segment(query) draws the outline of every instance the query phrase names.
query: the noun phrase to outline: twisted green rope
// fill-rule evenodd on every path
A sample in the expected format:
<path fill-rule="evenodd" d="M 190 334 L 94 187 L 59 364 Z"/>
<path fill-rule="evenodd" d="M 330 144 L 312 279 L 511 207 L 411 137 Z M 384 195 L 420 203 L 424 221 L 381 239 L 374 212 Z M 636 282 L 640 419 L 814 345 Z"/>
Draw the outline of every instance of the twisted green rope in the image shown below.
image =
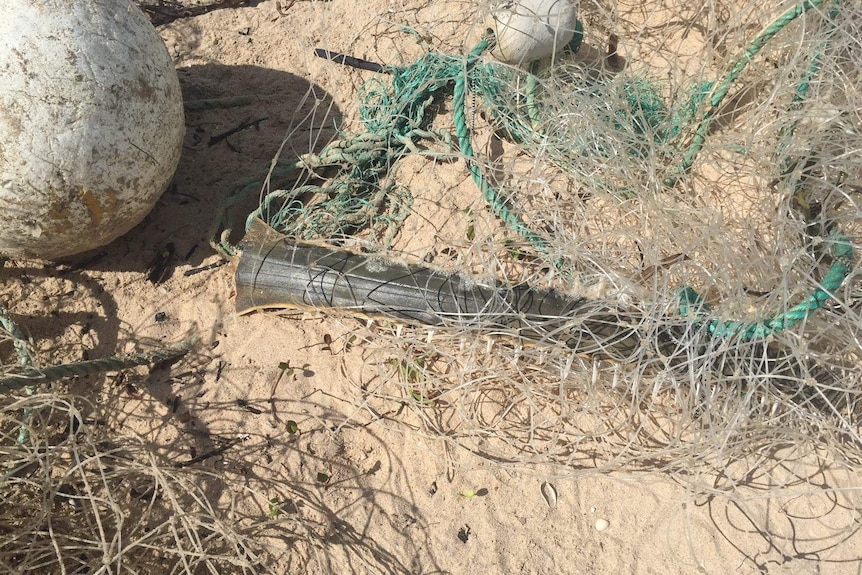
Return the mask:
<path fill-rule="evenodd" d="M 412 66 L 386 68 L 392 76 L 392 91 L 373 79 L 363 86 L 364 103 L 359 113 L 367 131 L 361 134 L 344 137 L 329 144 L 319 154 L 308 154 L 295 163 L 299 175 L 314 175 L 320 168 L 339 167 L 339 174 L 324 185 L 307 183 L 290 190 L 277 190 L 266 195 L 246 221 L 246 230 L 256 218 L 261 218 L 275 229 L 289 236 L 307 239 L 315 237 L 333 238 L 360 228 L 381 223 L 390 227 L 400 224 L 407 212 L 391 203 L 394 187 L 390 172 L 401 157 L 416 150 L 421 140 L 438 137 L 427 130 L 436 113 L 436 99 L 439 93 L 446 90 L 459 69 L 462 58 L 428 53 Z M 302 196 L 312 195 L 322 200 L 317 202 L 301 201 Z M 384 215 L 385 207 L 389 207 L 391 213 Z"/>
<path fill-rule="evenodd" d="M 154 364 L 175 359 L 187 353 L 197 341 L 198 337 L 192 337 L 176 344 L 159 350 L 140 353 L 126 357 L 112 357 L 76 362 L 43 368 L 27 367 L 19 373 L 10 375 L 0 378 L 0 391 L 8 391 L 40 383 L 50 382 L 69 377 L 90 375 L 110 371 L 118 371 L 138 366 Z"/>
<path fill-rule="evenodd" d="M 18 326 L 12 319 L 4 308 L 0 305 L 0 324 L 9 334 L 13 341 L 13 346 L 19 359 L 19 363 L 24 366 L 33 366 L 33 360 L 25 337 Z"/>
<path fill-rule="evenodd" d="M 788 9 L 754 38 L 746 50 L 725 75 L 716 85 L 708 98 L 709 106 L 703 113 L 698 123 L 690 144 L 683 154 L 683 158 L 675 173 L 664 180 L 664 185 L 668 187 L 674 186 L 684 174 L 688 172 L 705 144 L 711 123 L 728 93 L 746 67 L 771 39 L 785 28 L 795 19 L 809 10 L 822 4 L 825 0 L 807 0 Z"/>
<path fill-rule="evenodd" d="M 832 251 L 835 260 L 815 291 L 799 303 L 772 318 L 754 321 L 725 321 L 714 319 L 707 323 L 709 332 L 716 337 L 727 337 L 738 336 L 743 340 L 760 339 L 790 328 L 798 324 L 833 298 L 835 293 L 842 285 L 851 268 L 853 249 L 847 237 L 839 234 L 832 237 L 833 246 Z M 680 310 L 683 315 L 699 316 L 711 311 L 710 307 L 702 299 L 692 287 L 685 287 L 680 294 Z"/>
<path fill-rule="evenodd" d="M 27 368 L 32 368 L 34 361 L 25 337 L 18 326 L 8 313 L 4 307 L 0 306 L 0 324 L 9 334 L 13 341 L 13 346 L 19 359 L 19 364 Z M 27 443 L 29 436 L 29 429 L 26 425 L 22 425 L 19 429 L 17 440 L 19 444 Z M 26 395 L 31 396 L 35 394 L 35 387 L 32 385 L 24 385 L 24 390 Z M 23 410 L 23 421 L 26 422 L 32 414 L 32 409 L 28 407 Z"/>
<path fill-rule="evenodd" d="M 824 306 L 841 286 L 851 270 L 854 251 L 851 243 L 845 235 L 835 232 L 825 240 L 831 242 L 833 263 L 813 293 L 797 304 L 771 318 L 753 321 L 725 321 L 714 319 L 707 323 L 709 332 L 718 337 L 732 337 L 737 336 L 743 340 L 759 339 L 793 327 Z M 688 170 L 703 145 L 709 122 L 732 84 L 750 60 L 774 35 L 802 13 L 821 4 L 824 0 L 811 0 L 788 10 L 762 32 L 732 68 L 711 98 L 711 106 L 701 121 L 694 143 L 688 150 L 680 168 L 683 172 Z M 823 45 L 816 49 L 796 88 L 790 105 L 792 110 L 798 108 L 807 96 L 812 81 L 820 69 L 823 56 L 830 43 L 831 35 L 836 29 L 834 22 L 839 13 L 837 0 L 827 16 L 829 27 Z M 708 313 L 711 309 L 692 288 L 688 287 L 680 292 L 680 310 L 684 315 L 694 311 L 698 316 Z M 802 177 L 796 183 L 793 195 L 807 205 L 804 185 L 806 178 Z M 779 134 L 779 140 L 786 140 L 792 137 L 799 122 L 793 122 L 790 126 L 784 127 Z M 795 162 L 789 157 L 780 161 L 782 177 L 788 176 Z M 665 181 L 665 185 L 674 185 L 675 177 Z"/>
<path fill-rule="evenodd" d="M 490 43 L 488 39 L 483 39 L 467 56 L 464 73 L 460 74 L 456 79 L 453 92 L 454 121 L 459 147 L 464 156 L 473 179 L 480 190 L 482 195 L 497 217 L 501 219 L 505 224 L 523 237 L 535 248 L 546 253 L 549 245 L 547 240 L 534 232 L 513 212 L 509 209 L 494 187 L 490 185 L 476 161 L 465 114 L 467 108 L 465 99 L 468 92 L 468 80 L 470 73 L 478 58 L 488 47 Z"/>
<path fill-rule="evenodd" d="M 548 246 L 548 241 L 532 231 L 507 207 L 506 202 L 483 175 L 476 161 L 465 116 L 465 98 L 478 75 L 488 81 L 489 90 L 499 92 L 503 84 L 494 76 L 492 67 L 481 66 L 478 74 L 472 74 L 480 56 L 489 48 L 490 39 L 485 38 L 465 57 L 430 52 L 409 66 L 385 68 L 392 75 L 391 88 L 372 78 L 363 86 L 360 116 L 367 132 L 342 138 L 329 144 L 319 154 L 308 154 L 295 163 L 298 172 L 313 172 L 324 167 L 339 166 L 340 173 L 325 185 L 307 184 L 288 190 L 276 190 L 264 196 L 258 207 L 246 218 L 246 230 L 256 218 L 261 218 L 275 229 L 289 236 L 302 238 L 321 237 L 331 238 L 375 221 L 382 221 L 391 226 L 399 223 L 406 215 L 406 211 L 393 209 L 393 214 L 385 215 L 380 207 L 392 187 L 383 181 L 400 158 L 415 151 L 422 140 L 443 138 L 428 129 L 437 113 L 437 100 L 440 95 L 453 93 L 457 142 L 473 177 L 493 212 L 540 251 Z M 307 194 L 325 199 L 315 203 L 300 201 Z"/>

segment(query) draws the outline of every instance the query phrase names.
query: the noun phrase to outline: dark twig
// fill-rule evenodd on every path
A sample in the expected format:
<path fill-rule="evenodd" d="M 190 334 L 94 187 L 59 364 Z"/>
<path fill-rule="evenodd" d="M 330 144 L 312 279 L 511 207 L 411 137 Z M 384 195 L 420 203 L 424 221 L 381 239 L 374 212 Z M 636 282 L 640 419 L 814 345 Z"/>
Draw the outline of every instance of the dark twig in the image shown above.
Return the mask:
<path fill-rule="evenodd" d="M 234 438 L 227 443 L 219 447 L 199 455 L 189 460 L 175 463 L 174 468 L 184 468 L 204 461 L 213 457 L 219 456 L 235 445 L 243 441 L 244 436 L 240 436 Z"/>
<path fill-rule="evenodd" d="M 391 73 L 387 67 L 380 64 L 345 55 L 337 52 L 330 51 L 325 49 L 317 48 L 315 51 L 315 55 L 321 58 L 327 59 L 339 64 L 346 65 L 355 68 L 380 73 Z"/>
<path fill-rule="evenodd" d="M 227 264 L 229 260 L 219 260 L 219 261 L 206 265 L 195 268 L 190 269 L 185 271 L 183 275 L 187 277 L 191 276 L 207 271 L 218 268 Z"/>
<path fill-rule="evenodd" d="M 237 126 L 231 129 L 211 137 L 208 143 L 208 146 L 212 146 L 226 139 L 232 135 L 252 127 L 258 129 L 261 122 L 268 119 L 266 116 L 255 120 L 248 121 L 244 121 Z"/>
<path fill-rule="evenodd" d="M 143 12 L 148 15 L 153 25 L 157 26 L 170 23 L 178 19 L 199 16 L 223 8 L 234 8 L 242 6 L 254 6 L 263 0 L 218 0 L 205 5 L 187 6 L 176 0 L 137 0 L 136 2 Z"/>

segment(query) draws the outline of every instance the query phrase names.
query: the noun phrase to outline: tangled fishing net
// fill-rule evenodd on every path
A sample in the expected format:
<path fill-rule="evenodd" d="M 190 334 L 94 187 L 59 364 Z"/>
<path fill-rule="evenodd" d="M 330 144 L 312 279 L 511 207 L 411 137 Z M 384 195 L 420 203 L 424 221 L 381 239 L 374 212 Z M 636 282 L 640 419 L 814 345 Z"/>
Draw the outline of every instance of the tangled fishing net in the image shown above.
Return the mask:
<path fill-rule="evenodd" d="M 407 401 L 427 431 L 502 463 L 555 463 L 571 470 L 661 470 L 724 491 L 746 481 L 768 462 L 806 459 L 857 468 L 862 452 L 859 424 L 862 377 L 859 246 L 862 179 L 862 5 L 852 2 L 794 0 L 770 5 L 714 2 L 706 5 L 581 4 L 579 29 L 566 49 L 539 63 L 509 66 L 491 58 L 495 37 L 480 29 L 461 53 L 442 52 L 431 45 L 414 62 L 380 65 L 320 49 L 321 56 L 364 69 L 357 114 L 329 144 L 295 158 L 284 152 L 274 161 L 257 209 L 247 219 L 248 230 L 258 219 L 293 241 L 311 240 L 364 257 L 363 271 L 373 275 L 374 261 L 401 261 L 395 268 L 422 279 L 400 284 L 381 272 L 379 285 L 417 294 L 439 279 L 454 305 L 411 323 L 402 310 L 373 305 L 374 289 L 343 299 L 366 315 L 382 316 L 369 337 L 366 368 L 358 375 L 368 406 Z M 301 304 L 312 290 L 311 281 L 280 297 Z M 327 270 L 349 280 L 351 272 L 328 263 Z M 559 298 L 552 307 L 535 307 L 537 298 Z M 322 308 L 337 304 L 323 297 L 310 303 Z M 457 301 L 479 298 L 478 308 Z"/>
<path fill-rule="evenodd" d="M 259 560 L 254 537 L 260 533 L 238 528 L 212 500 L 222 482 L 216 473 L 168 467 L 142 439 L 109 432 L 103 422 L 92 421 L 93 406 L 79 397 L 48 392 L 0 404 L 0 452 L 3 462 L 0 532 L 0 564 L 7 573 L 120 573 L 250 572 Z M 22 428 L 26 431 L 27 441 L 19 441 Z"/>

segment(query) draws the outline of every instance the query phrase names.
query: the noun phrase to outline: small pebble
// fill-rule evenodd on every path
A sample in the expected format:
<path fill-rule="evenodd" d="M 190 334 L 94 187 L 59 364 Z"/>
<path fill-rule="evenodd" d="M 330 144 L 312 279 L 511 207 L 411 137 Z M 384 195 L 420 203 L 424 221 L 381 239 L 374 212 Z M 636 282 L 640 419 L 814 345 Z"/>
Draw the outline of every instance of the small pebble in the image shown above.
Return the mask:
<path fill-rule="evenodd" d="M 600 532 L 604 531 L 608 528 L 610 524 L 609 523 L 606 519 L 598 519 L 595 523 L 595 529 Z"/>

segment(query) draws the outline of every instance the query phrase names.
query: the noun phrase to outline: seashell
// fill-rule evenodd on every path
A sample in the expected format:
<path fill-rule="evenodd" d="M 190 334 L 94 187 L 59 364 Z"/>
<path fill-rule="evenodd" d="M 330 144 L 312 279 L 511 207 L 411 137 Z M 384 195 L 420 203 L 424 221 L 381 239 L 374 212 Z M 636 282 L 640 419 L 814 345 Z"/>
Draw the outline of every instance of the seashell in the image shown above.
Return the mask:
<path fill-rule="evenodd" d="M 551 483 L 547 482 L 543 482 L 540 488 L 542 496 L 549 508 L 554 509 L 557 504 L 557 496 L 555 488 Z"/>

